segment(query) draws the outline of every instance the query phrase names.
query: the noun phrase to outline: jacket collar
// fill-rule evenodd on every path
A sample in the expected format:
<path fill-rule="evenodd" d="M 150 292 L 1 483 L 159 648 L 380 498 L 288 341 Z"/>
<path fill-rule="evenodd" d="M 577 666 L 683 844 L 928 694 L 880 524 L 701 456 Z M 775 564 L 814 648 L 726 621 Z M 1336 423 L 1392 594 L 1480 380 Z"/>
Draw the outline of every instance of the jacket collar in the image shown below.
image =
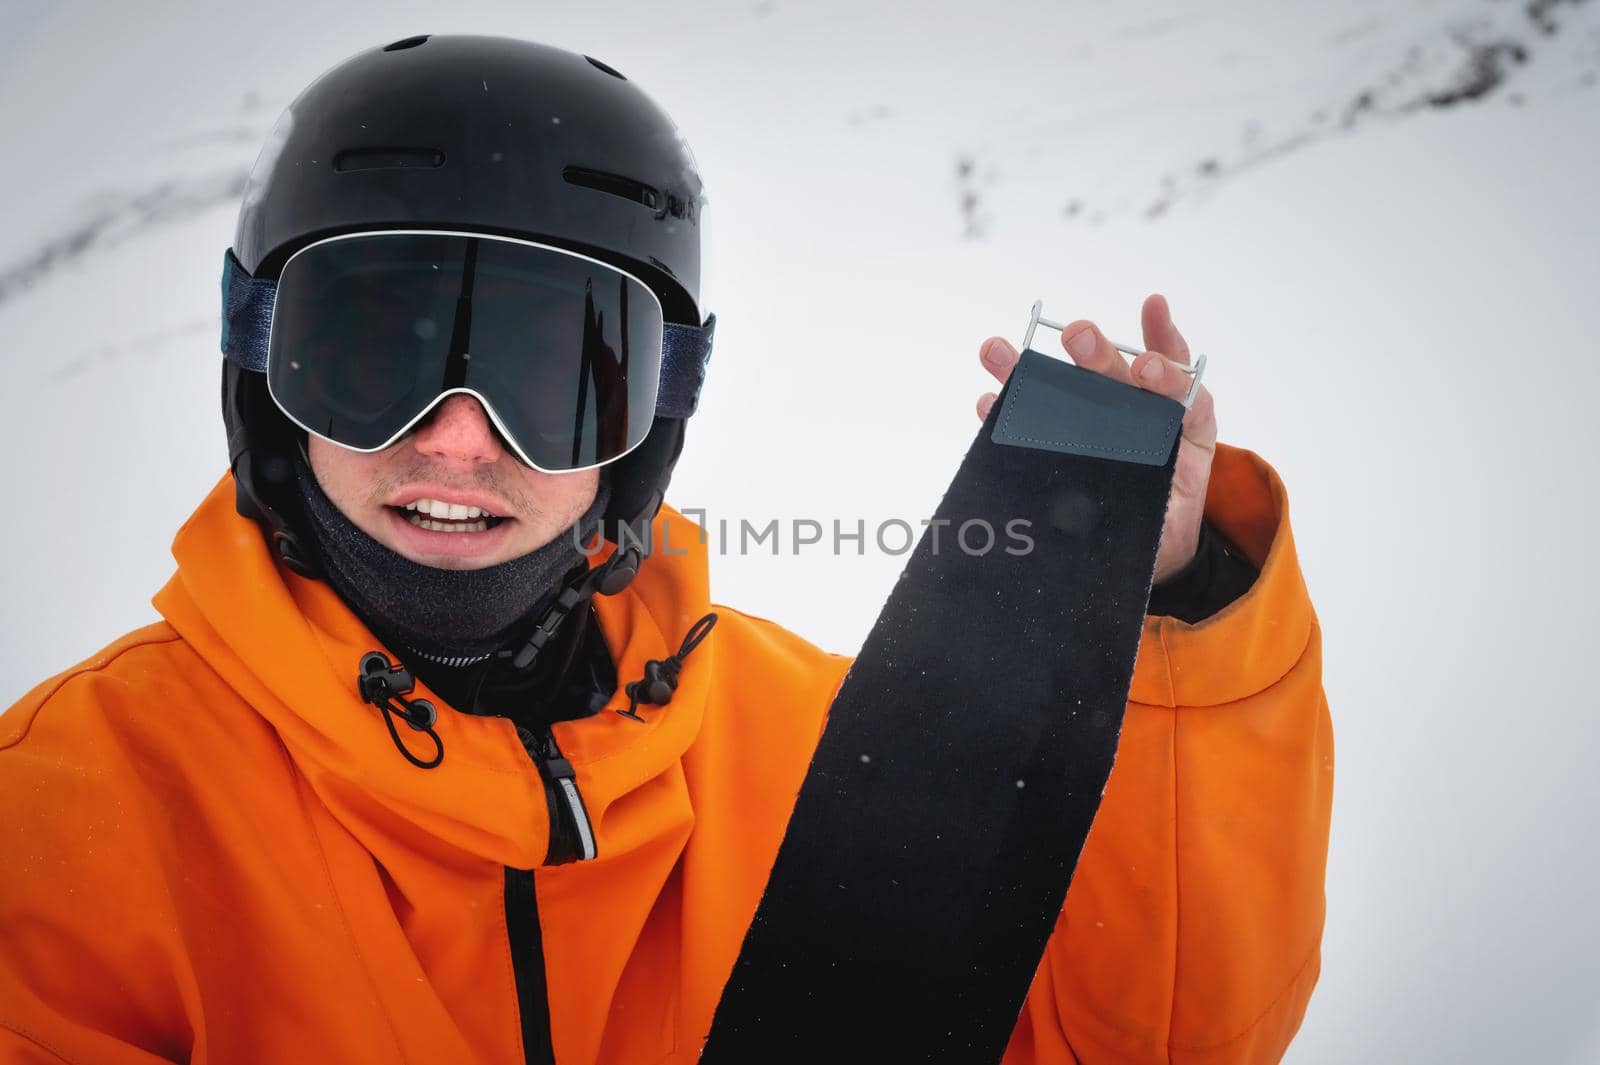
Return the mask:
<path fill-rule="evenodd" d="M 363 702 L 355 684 L 361 655 L 384 646 L 326 584 L 297 576 L 276 562 L 255 523 L 235 513 L 233 477 L 225 475 L 180 529 L 172 546 L 179 570 L 152 602 L 201 659 L 272 727 L 290 759 L 328 809 L 379 858 L 397 849 L 430 852 L 436 860 L 459 860 L 462 852 L 508 866 L 528 869 L 542 862 L 549 839 L 543 784 L 508 719 L 461 714 L 420 683 L 413 696 L 429 698 L 439 707 L 438 730 L 446 749 L 439 768 L 418 770 L 396 752 L 377 708 Z M 666 770 L 692 742 L 704 717 L 717 642 L 714 635 L 694 654 L 669 705 L 647 708 L 643 725 L 610 711 L 627 707 L 626 682 L 642 675 L 646 660 L 665 657 L 709 606 L 706 550 L 693 523 L 665 505 L 651 528 L 657 549 L 628 588 L 615 596 L 595 598 L 595 614 L 621 683 L 605 709 L 593 717 L 554 725 L 555 737 L 574 768 L 604 856 L 607 852 L 605 813 L 615 801 Z"/>

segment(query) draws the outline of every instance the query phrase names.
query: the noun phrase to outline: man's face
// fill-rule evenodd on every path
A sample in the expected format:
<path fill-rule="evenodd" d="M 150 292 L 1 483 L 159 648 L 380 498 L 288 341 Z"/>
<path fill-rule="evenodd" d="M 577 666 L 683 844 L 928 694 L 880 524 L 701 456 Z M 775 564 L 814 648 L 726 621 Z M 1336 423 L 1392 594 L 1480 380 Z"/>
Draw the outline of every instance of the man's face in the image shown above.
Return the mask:
<path fill-rule="evenodd" d="M 310 465 L 326 495 L 361 530 L 413 562 L 446 569 L 479 569 L 520 557 L 552 541 L 576 521 L 594 501 L 599 482 L 599 469 L 553 475 L 533 470 L 520 463 L 502 444 L 479 401 L 460 393 L 447 398 L 422 425 L 389 448 L 375 453 L 354 452 L 310 435 L 308 442 Z"/>

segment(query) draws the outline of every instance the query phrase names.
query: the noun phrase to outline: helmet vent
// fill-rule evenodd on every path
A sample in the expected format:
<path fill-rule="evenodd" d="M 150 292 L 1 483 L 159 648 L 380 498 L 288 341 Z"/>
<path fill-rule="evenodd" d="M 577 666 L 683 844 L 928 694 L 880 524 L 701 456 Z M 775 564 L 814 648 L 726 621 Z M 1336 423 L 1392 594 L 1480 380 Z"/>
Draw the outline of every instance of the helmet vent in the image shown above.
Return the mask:
<path fill-rule="evenodd" d="M 590 56 L 585 55 L 584 57 L 587 61 L 598 69 L 620 80 L 627 80 L 626 77 L 614 68 L 605 63 Z"/>
<path fill-rule="evenodd" d="M 660 201 L 660 194 L 655 188 L 623 175 L 568 165 L 563 171 L 563 178 L 567 183 L 614 195 L 655 209 Z"/>
<path fill-rule="evenodd" d="M 410 37 L 398 40 L 384 47 L 383 50 L 387 52 L 399 51 L 417 46 L 428 40 L 431 35 L 425 34 Z"/>
<path fill-rule="evenodd" d="M 335 154 L 332 163 L 334 172 L 347 172 L 386 169 L 419 169 L 436 168 L 443 165 L 446 156 L 441 150 L 433 148 L 407 147 L 384 147 L 380 148 L 355 148 L 342 150 Z"/>

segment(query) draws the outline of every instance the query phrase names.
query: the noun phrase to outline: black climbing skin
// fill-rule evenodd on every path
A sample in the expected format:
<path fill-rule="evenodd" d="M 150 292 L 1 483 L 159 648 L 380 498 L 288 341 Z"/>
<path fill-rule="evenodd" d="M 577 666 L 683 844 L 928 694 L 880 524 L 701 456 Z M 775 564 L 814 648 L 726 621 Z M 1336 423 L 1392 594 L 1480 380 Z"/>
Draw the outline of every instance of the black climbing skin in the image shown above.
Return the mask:
<path fill-rule="evenodd" d="M 1167 441 L 1155 465 L 1001 443 L 992 435 L 1020 375 L 1014 372 L 936 510 L 948 529 L 980 517 L 996 529 L 1025 517 L 1034 547 L 1024 553 L 933 550 L 925 533 L 836 696 L 754 920 L 716 1012 L 701 1064 L 838 1060 L 838 1033 L 850 1032 L 850 1059 L 969 1065 L 1000 1060 L 1060 909 L 1111 768 L 1131 679 L 1176 458 L 1169 420 L 1182 406 L 1127 414 L 1148 427 L 1122 426 L 1142 450 Z M 1057 359 L 1033 370 L 1066 389 L 1085 371 Z"/>

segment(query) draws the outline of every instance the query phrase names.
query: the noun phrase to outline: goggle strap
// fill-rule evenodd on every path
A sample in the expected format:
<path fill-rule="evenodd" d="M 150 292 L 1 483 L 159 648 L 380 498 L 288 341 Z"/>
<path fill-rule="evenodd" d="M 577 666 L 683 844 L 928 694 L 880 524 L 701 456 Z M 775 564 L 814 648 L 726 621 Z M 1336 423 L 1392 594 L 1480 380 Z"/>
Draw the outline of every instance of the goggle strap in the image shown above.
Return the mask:
<path fill-rule="evenodd" d="M 274 280 L 254 277 L 245 271 L 230 248 L 225 251 L 221 282 L 221 349 L 225 359 L 248 371 L 266 374 L 270 329 L 277 285 Z M 655 414 L 659 417 L 688 418 L 696 409 L 711 349 L 716 317 L 711 313 L 702 326 L 664 323 L 662 361 Z"/>
<path fill-rule="evenodd" d="M 268 341 L 276 292 L 276 282 L 253 277 L 241 266 L 230 247 L 225 251 L 221 282 L 221 350 L 226 359 L 245 370 L 265 374 L 267 367 Z"/>
<path fill-rule="evenodd" d="M 662 360 L 656 405 L 656 416 L 686 419 L 695 412 L 711 350 L 716 318 L 715 313 L 708 315 L 704 324 L 698 327 L 673 323 L 664 323 Z"/>

